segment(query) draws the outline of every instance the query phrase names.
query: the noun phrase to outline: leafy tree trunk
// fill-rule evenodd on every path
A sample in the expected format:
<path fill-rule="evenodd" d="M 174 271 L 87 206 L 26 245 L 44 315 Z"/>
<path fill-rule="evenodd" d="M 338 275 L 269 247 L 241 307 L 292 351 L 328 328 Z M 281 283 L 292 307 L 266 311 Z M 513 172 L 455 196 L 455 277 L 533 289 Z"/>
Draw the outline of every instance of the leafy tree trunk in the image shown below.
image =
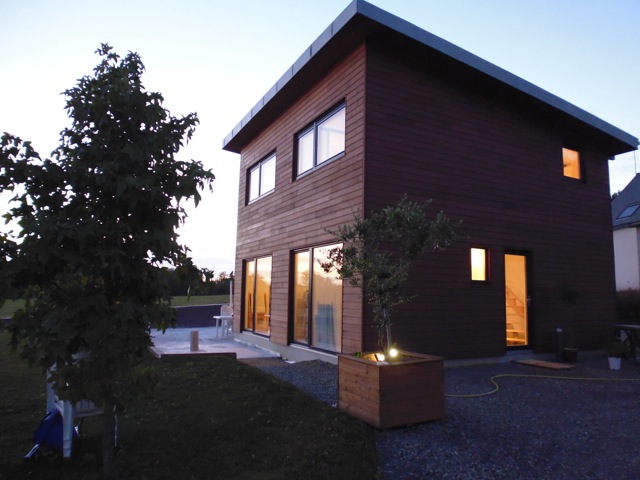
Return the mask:
<path fill-rule="evenodd" d="M 406 195 L 396 207 L 386 207 L 381 210 L 372 212 L 365 218 L 359 213 L 354 214 L 354 224 L 339 226 L 336 231 L 326 230 L 337 238 L 342 244 L 328 251 L 326 261 L 320 264 L 326 273 L 334 270 L 340 278 L 349 280 L 350 284 L 361 288 L 372 308 L 374 316 L 373 323 L 378 329 L 378 346 L 384 349 L 384 337 L 386 337 L 386 352 L 390 350 L 393 344 L 391 332 L 391 315 L 394 308 L 407 302 L 412 298 L 402 294 L 402 288 L 407 280 L 415 260 L 429 249 L 443 250 L 459 238 L 454 229 L 454 223 L 442 212 L 438 213 L 433 220 L 427 219 L 424 206 L 407 200 Z"/>
<path fill-rule="evenodd" d="M 392 346 L 392 338 L 391 329 L 391 325 L 387 322 L 385 326 L 386 331 L 387 347 L 387 351 L 388 353 Z"/>
<path fill-rule="evenodd" d="M 145 69 L 138 55 L 131 52 L 122 59 L 104 43 L 97 53 L 103 58 L 92 74 L 79 79 L 75 87 L 64 92 L 71 126 L 61 132 L 61 144 L 49 158 L 41 158 L 29 143 L 9 134 L 0 135 L 0 192 L 16 192 L 4 220 L 14 220 L 20 227 L 18 234 L 0 235 L 0 288 L 26 300 L 25 307 L 17 311 L 9 327 L 12 347 L 25 359 L 45 370 L 56 364 L 56 384 L 64 387 L 59 393 L 64 401 L 89 400 L 104 407 L 103 455 L 105 480 L 117 478 L 115 455 L 116 421 L 114 407 L 123 408 L 139 395 L 152 389 L 156 381 L 151 371 L 140 366 L 151 341 L 150 328 L 165 329 L 175 320 L 166 266 L 188 272 L 197 270 L 175 232 L 187 217 L 183 202 L 192 199 L 197 207 L 201 197 L 199 190 L 211 185 L 215 176 L 199 162 L 177 160 L 177 152 L 192 136 L 198 121 L 196 114 L 175 118 L 162 105 L 162 94 L 145 91 L 140 78 Z M 77 361 L 78 352 L 91 352 L 91 360 Z"/>
<path fill-rule="evenodd" d="M 118 471 L 115 458 L 116 448 L 116 416 L 114 406 L 112 402 L 107 402 L 104 407 L 103 420 L 103 435 L 102 444 L 103 466 L 103 480 L 118 480 Z"/>

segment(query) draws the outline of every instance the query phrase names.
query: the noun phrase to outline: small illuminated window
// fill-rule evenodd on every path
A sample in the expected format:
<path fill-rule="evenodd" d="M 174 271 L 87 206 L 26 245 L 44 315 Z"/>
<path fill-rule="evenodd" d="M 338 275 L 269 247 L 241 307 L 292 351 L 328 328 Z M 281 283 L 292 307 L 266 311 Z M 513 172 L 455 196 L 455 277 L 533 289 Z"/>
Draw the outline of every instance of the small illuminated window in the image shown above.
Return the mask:
<path fill-rule="evenodd" d="M 581 179 L 581 173 L 580 156 L 578 151 L 566 148 L 562 148 L 563 156 L 563 168 L 564 176 L 577 179 Z"/>
<path fill-rule="evenodd" d="M 471 281 L 486 282 L 488 277 L 487 272 L 487 250 L 483 248 L 471 248 Z"/>

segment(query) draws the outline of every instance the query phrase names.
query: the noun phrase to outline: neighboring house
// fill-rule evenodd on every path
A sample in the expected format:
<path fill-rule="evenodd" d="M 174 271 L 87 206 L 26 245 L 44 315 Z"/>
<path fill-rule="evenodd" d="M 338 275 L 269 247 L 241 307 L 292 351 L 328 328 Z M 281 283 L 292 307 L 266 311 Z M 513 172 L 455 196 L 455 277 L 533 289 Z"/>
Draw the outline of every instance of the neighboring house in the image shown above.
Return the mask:
<path fill-rule="evenodd" d="M 323 272 L 318 263 L 334 240 L 327 230 L 352 221 L 354 211 L 366 212 L 399 202 L 405 193 L 411 201 L 433 200 L 431 214 L 441 210 L 461 221 L 462 240 L 446 251 L 424 255 L 407 287 L 417 299 L 399 310 L 394 321 L 394 338 L 401 348 L 453 358 L 505 355 L 511 347 L 553 352 L 556 327 L 562 327 L 578 348 L 599 348 L 615 318 L 614 271 L 607 159 L 637 148 L 639 140 L 571 104 L 407 22 L 365 2 L 356 0 L 326 29 L 223 141 L 225 150 L 241 154 L 237 247 L 234 331 L 238 337 L 281 352 L 284 357 L 335 359 L 335 354 L 376 349 L 377 335 L 358 289 Z"/>
<path fill-rule="evenodd" d="M 613 221 L 613 234 L 615 261 L 616 290 L 640 289 L 640 175 L 636 174 L 635 178 L 612 200 L 611 209 Z"/>

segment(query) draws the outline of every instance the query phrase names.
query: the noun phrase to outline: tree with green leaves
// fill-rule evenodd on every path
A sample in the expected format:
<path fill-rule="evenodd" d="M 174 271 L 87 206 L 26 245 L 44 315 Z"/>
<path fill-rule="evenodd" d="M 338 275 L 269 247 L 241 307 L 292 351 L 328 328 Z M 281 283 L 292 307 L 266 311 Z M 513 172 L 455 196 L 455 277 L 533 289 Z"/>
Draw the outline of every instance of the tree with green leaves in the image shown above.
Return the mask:
<path fill-rule="evenodd" d="M 365 217 L 356 211 L 353 224 L 339 226 L 336 231 L 329 231 L 343 244 L 326 252 L 328 260 L 320 264 L 327 273 L 335 269 L 340 278 L 348 280 L 351 285 L 361 287 L 373 311 L 373 324 L 378 330 L 378 345 L 387 352 L 393 347 L 391 328 L 392 324 L 391 314 L 396 307 L 409 301 L 413 298 L 403 294 L 402 289 L 409 276 L 416 259 L 428 250 L 444 250 L 457 239 L 454 222 L 441 210 L 431 221 L 427 218 L 425 205 L 409 201 L 404 197 L 397 206 L 388 206 Z M 383 345 L 386 337 L 386 349 Z"/>
<path fill-rule="evenodd" d="M 87 398 L 104 408 L 103 449 L 103 478 L 116 478 L 115 449 L 115 414 L 124 410 L 134 397 L 154 387 L 153 373 L 141 368 L 141 361 L 151 343 L 151 328 L 163 330 L 175 322 L 169 284 L 162 270 L 169 265 L 187 272 L 195 269 L 186 248 L 178 242 L 177 228 L 186 220 L 184 201 L 201 201 L 200 190 L 210 186 L 215 176 L 198 161 L 177 161 L 176 154 L 192 136 L 199 119 L 193 113 L 177 119 L 164 108 L 162 94 L 145 91 L 141 79 L 145 68 L 139 56 L 131 52 L 121 58 L 105 43 L 96 51 L 102 58 L 92 74 L 79 79 L 75 87 L 64 92 L 71 126 L 61 132 L 61 145 L 47 158 L 41 158 L 29 143 L 9 134 L 2 135 L 0 147 L 0 188 L 15 192 L 6 220 L 16 221 L 20 229 L 17 236 L 3 236 L 0 248 L 0 297 L 17 296 L 26 300 L 25 308 L 15 314 L 10 326 L 11 344 L 24 359 L 50 373 L 49 379 L 59 397 L 73 402 Z"/>

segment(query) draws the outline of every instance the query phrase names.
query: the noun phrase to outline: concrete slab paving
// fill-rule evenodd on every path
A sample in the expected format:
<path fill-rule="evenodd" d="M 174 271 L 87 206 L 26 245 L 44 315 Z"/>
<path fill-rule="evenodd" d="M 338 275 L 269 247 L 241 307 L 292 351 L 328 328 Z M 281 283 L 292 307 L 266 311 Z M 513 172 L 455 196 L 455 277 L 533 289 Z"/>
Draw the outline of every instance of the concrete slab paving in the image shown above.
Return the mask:
<path fill-rule="evenodd" d="M 237 359 L 260 358 L 279 358 L 278 353 L 234 339 L 232 336 L 222 337 L 222 327 L 202 327 L 200 328 L 179 328 L 167 329 L 164 334 L 160 331 L 152 331 L 151 335 L 154 345 L 151 349 L 156 356 L 168 355 L 189 354 L 235 354 Z M 192 332 L 197 332 L 197 350 L 193 350 L 193 343 Z"/>

